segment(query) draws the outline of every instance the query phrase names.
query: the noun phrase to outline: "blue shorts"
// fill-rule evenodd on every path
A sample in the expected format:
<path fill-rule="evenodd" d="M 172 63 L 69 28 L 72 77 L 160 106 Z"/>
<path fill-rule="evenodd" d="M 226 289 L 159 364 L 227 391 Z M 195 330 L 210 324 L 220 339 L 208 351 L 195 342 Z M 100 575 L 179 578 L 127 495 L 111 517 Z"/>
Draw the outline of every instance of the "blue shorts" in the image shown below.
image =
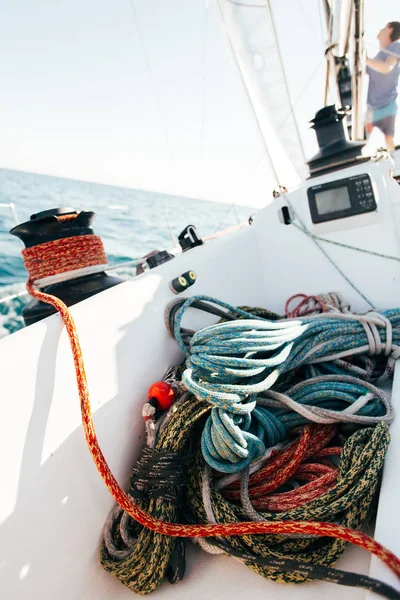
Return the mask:
<path fill-rule="evenodd" d="M 371 127 L 376 127 L 382 131 L 384 135 L 393 137 L 395 132 L 395 124 L 397 112 L 397 104 L 396 99 L 389 103 L 389 104 L 379 108 L 375 109 L 368 109 L 367 118 L 367 125 L 373 126 Z"/>

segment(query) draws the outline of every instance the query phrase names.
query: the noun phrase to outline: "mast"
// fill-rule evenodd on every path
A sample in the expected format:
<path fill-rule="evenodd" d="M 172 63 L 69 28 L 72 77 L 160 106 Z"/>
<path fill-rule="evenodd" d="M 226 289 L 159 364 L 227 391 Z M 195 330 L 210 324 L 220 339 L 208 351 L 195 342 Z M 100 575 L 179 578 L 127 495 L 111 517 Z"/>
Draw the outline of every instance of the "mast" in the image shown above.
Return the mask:
<path fill-rule="evenodd" d="M 326 56 L 327 60 L 324 101 L 325 106 L 333 102 L 341 105 L 341 94 L 338 79 L 339 67 L 345 63 L 345 58 L 349 50 L 349 44 L 352 22 L 353 4 L 354 0 L 322 0 L 323 4 L 328 35 L 327 43 Z M 333 98 L 329 96 L 333 90 Z"/>
<path fill-rule="evenodd" d="M 363 100 L 363 92 L 364 58 L 363 38 L 364 34 L 364 0 L 354 0 L 354 45 L 353 69 L 352 92 L 352 137 L 353 141 L 364 139 Z"/>
<path fill-rule="evenodd" d="M 325 17 L 328 36 L 327 41 L 327 47 L 325 52 L 326 60 L 326 76 L 325 80 L 324 103 L 325 107 L 331 103 L 330 96 L 330 92 L 333 83 L 335 94 L 335 98 L 334 103 L 339 102 L 340 97 L 339 90 L 336 79 L 336 63 L 333 51 L 336 45 L 333 39 L 333 12 L 330 5 L 329 0 L 322 0 Z"/>

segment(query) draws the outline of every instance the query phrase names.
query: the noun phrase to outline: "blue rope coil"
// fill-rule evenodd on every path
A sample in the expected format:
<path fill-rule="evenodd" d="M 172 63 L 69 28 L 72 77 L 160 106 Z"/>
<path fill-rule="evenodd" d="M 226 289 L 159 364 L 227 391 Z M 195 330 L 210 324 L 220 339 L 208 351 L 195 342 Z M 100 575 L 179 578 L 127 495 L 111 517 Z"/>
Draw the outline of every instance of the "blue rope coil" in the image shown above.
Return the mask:
<path fill-rule="evenodd" d="M 265 453 L 266 449 L 285 439 L 288 430 L 311 419 L 319 422 L 352 421 L 362 423 L 392 418 L 391 407 L 374 386 L 351 377 L 344 377 L 345 371 L 338 366 L 342 357 L 355 354 L 398 354 L 400 341 L 400 311 L 392 310 L 364 315 L 322 315 L 277 321 L 269 321 L 205 295 L 189 298 L 176 313 L 173 331 L 175 339 L 187 358 L 182 380 L 185 387 L 198 398 L 206 401 L 213 406 L 202 435 L 202 452 L 207 463 L 216 470 L 227 473 L 240 471 Z M 181 332 L 182 319 L 187 309 L 196 301 L 207 301 L 223 307 L 242 319 L 209 326 L 193 334 L 189 346 L 184 342 Z M 309 381 L 307 385 L 295 387 L 279 399 L 271 393 L 266 395 L 281 375 L 305 365 L 314 365 L 321 362 L 321 372 L 333 370 L 335 374 Z M 315 410 L 304 414 L 304 406 L 310 406 Z M 348 408 L 353 405 L 357 408 L 355 416 Z M 331 413 L 342 413 L 342 418 Z"/>

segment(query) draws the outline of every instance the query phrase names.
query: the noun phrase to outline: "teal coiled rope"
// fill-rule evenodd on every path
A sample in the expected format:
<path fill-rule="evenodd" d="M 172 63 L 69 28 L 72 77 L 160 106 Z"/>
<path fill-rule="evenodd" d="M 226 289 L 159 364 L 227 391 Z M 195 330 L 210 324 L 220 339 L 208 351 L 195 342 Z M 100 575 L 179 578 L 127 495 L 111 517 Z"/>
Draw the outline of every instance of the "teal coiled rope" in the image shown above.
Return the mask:
<path fill-rule="evenodd" d="M 174 315 L 173 334 L 186 357 L 186 368 L 182 377 L 183 385 L 198 398 L 209 402 L 213 407 L 202 434 L 202 452 L 207 463 L 218 471 L 229 473 L 240 471 L 264 454 L 266 449 L 285 439 L 287 430 L 310 419 L 312 413 L 316 422 L 352 421 L 367 425 L 383 420 L 390 421 L 393 417 L 390 404 L 377 389 L 351 377 L 344 378 L 339 374 L 330 379 L 319 378 L 292 390 L 293 398 L 288 394 L 279 396 L 270 391 L 267 400 L 259 398 L 270 390 L 280 375 L 306 365 L 331 361 L 358 354 L 384 355 L 393 361 L 400 353 L 400 310 L 392 310 L 364 315 L 338 314 L 330 313 L 296 319 L 273 321 L 260 318 L 218 300 L 205 296 L 197 296 L 187 300 Z M 243 319 L 207 327 L 193 334 L 188 345 L 187 339 L 183 340 L 181 323 L 186 310 L 196 302 L 209 302 L 225 308 Z M 307 417 L 303 409 L 310 402 L 317 405 L 308 408 Z"/>
<path fill-rule="evenodd" d="M 390 423 L 394 417 L 393 409 L 385 393 L 374 385 L 351 376 L 335 375 L 317 377 L 300 383 L 292 387 L 284 393 L 268 390 L 257 399 L 257 405 L 267 407 L 288 429 L 311 422 L 323 424 L 350 423 L 366 426 L 376 425 L 383 421 Z"/>

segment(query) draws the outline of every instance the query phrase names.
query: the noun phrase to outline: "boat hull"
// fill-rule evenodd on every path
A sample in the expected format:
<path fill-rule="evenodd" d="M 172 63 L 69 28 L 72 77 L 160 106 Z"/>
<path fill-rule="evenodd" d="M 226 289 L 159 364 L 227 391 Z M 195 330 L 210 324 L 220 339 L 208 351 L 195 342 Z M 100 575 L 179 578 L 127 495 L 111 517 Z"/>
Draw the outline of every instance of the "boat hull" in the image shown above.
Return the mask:
<path fill-rule="evenodd" d="M 103 523 L 115 503 L 97 472 L 88 451 L 80 422 L 80 411 L 69 341 L 58 314 L 0 341 L 1 386 L 0 425 L 1 488 L 0 501 L 0 587 L 3 597 L 15 600 L 128 599 L 133 594 L 101 569 L 98 558 Z M 184 253 L 158 268 L 71 307 L 83 350 L 96 429 L 102 450 L 120 485 L 125 485 L 145 437 L 141 411 L 149 384 L 159 380 L 169 365 L 178 363 L 182 357 L 164 322 L 164 307 L 175 299 L 168 282 L 186 271 L 195 270 L 198 279 L 185 295 L 206 294 L 237 305 L 263 306 L 282 314 L 287 297 L 299 292 L 313 294 L 337 290 L 350 300 L 355 310 L 368 310 L 366 304 L 304 233 L 280 221 L 281 207 L 288 204 L 283 195 L 257 214 L 253 225 Z M 163 598 L 242 598 L 245 590 L 255 600 L 267 597 L 284 599 L 337 598 L 366 598 L 364 591 L 321 583 L 286 586 L 262 579 L 234 558 L 209 556 L 190 544 L 187 576 L 176 586 L 165 583 L 153 596 Z M 400 189 L 389 176 L 390 163 L 385 161 L 357 166 L 373 176 L 379 210 L 366 220 L 328 224 L 316 229 L 307 219 L 308 202 L 304 185 L 287 196 L 310 229 L 340 242 L 399 256 L 398 212 L 400 205 Z M 399 263 L 332 245 L 328 253 L 378 308 L 400 307 Z M 386 463 L 375 537 L 400 555 L 400 525 L 393 515 L 400 501 L 395 455 L 400 453 L 400 420 L 395 420 L 391 430 L 393 439 Z M 336 566 L 390 579 L 391 575 L 361 550 L 349 547 Z M 184 323 L 197 328 L 216 321 L 215 317 L 192 315 Z M 398 368 L 395 377 L 394 405 L 400 392 Z M 343 170 L 329 177 L 344 177 Z"/>

